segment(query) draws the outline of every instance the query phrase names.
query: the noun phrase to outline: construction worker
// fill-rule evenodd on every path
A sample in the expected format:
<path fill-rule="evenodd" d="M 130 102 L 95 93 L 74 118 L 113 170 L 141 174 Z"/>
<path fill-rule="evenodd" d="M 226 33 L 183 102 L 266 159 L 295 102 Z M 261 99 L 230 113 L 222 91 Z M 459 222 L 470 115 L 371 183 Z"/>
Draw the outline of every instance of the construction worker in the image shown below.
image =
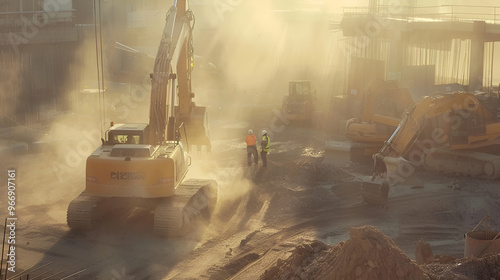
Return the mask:
<path fill-rule="evenodd" d="M 247 158 L 248 166 L 251 166 L 251 159 L 252 155 L 253 155 L 255 163 L 256 166 L 258 163 L 258 155 L 256 145 L 256 141 L 257 141 L 256 137 L 253 133 L 252 129 L 248 129 L 248 134 L 245 139 L 247 146 Z"/>
<path fill-rule="evenodd" d="M 270 140 L 266 130 L 263 130 L 262 133 L 261 149 L 261 155 L 263 163 L 263 167 L 267 167 L 267 154 L 269 153 L 270 149 Z"/>

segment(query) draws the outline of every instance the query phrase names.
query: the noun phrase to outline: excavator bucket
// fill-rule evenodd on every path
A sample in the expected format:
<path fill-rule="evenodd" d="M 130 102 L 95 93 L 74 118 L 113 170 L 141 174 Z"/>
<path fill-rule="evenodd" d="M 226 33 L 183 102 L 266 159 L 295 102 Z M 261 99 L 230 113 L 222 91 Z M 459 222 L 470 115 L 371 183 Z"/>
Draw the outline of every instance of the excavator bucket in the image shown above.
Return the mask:
<path fill-rule="evenodd" d="M 362 182 L 362 193 L 363 203 L 370 205 L 384 205 L 387 203 L 389 188 L 389 184 L 385 180 L 381 183 Z"/>
<path fill-rule="evenodd" d="M 422 185 L 422 181 L 416 177 L 415 172 L 415 167 L 412 163 L 405 159 L 401 157 L 396 158 L 387 156 L 381 158 L 379 154 L 374 155 L 375 162 L 374 171 L 375 175 L 382 175 L 390 186 L 401 185 L 409 185 L 411 186 Z"/>
<path fill-rule="evenodd" d="M 189 118 L 180 119 L 180 122 L 184 123 L 179 132 L 183 141 L 187 146 L 189 148 L 194 145 L 197 149 L 201 153 L 202 147 L 206 147 L 206 150 L 209 154 L 211 151 L 211 145 L 208 127 L 208 121 L 207 108 L 203 106 L 193 106 L 191 114 Z"/>
<path fill-rule="evenodd" d="M 363 182 L 362 192 L 363 202 L 367 204 L 378 205 L 385 205 L 387 201 L 388 197 L 389 188 L 396 185 L 422 186 L 423 182 L 415 176 L 415 168 L 412 163 L 401 157 L 396 158 L 394 157 L 382 157 L 378 154 L 374 155 L 375 162 L 374 171 L 375 176 L 380 175 L 379 180 L 383 178 L 382 182 L 371 183 L 367 182 Z"/>

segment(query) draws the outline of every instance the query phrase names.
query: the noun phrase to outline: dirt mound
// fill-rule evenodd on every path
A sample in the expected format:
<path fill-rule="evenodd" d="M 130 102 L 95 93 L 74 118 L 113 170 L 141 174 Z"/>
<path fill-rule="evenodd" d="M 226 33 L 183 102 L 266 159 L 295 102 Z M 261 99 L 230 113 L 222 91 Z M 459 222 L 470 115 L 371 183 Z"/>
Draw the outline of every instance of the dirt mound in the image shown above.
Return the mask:
<path fill-rule="evenodd" d="M 375 227 L 371 226 L 351 227 L 349 240 L 332 246 L 316 241 L 312 243 L 296 247 L 289 258 L 285 261 L 279 260 L 275 266 L 265 272 L 260 279 L 264 280 L 277 279 L 366 279 L 374 280 L 399 279 L 429 279 L 418 265 L 406 256 L 402 250 L 398 248 L 392 240 Z"/>

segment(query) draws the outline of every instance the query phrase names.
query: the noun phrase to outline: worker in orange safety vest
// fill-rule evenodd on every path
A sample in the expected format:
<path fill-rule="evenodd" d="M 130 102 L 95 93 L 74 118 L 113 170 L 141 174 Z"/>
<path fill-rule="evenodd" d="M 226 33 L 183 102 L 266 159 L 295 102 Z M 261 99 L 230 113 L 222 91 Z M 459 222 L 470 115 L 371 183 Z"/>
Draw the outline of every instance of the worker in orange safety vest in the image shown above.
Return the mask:
<path fill-rule="evenodd" d="M 256 142 L 257 141 L 256 137 L 253 133 L 253 131 L 254 130 L 250 129 L 248 130 L 248 134 L 245 139 L 247 146 L 247 160 L 248 166 L 251 166 L 251 159 L 252 155 L 253 155 L 255 163 L 256 166 L 258 163 L 258 155 L 257 151 Z"/>

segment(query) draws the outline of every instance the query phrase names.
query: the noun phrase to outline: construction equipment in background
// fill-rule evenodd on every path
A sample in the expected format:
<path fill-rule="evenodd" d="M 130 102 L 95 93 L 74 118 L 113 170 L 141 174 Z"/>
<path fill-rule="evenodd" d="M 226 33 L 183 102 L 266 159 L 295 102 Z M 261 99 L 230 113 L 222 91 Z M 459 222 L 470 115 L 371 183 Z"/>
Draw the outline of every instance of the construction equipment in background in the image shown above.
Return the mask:
<path fill-rule="evenodd" d="M 390 81 L 374 80 L 368 86 L 365 91 L 350 98 L 357 99 L 361 110 L 357 111 L 357 117 L 347 120 L 345 134 L 352 142 L 350 148 L 350 160 L 355 161 L 362 161 L 368 159 L 380 149 L 385 141 L 389 138 L 396 128 L 401 120 L 404 110 L 413 104 L 412 98 L 408 90 L 403 88 L 398 88 L 396 81 Z"/>
<path fill-rule="evenodd" d="M 282 111 L 286 119 L 287 120 L 293 122 L 310 122 L 314 108 L 314 101 L 313 103 L 314 94 L 311 89 L 311 84 L 309 80 L 298 80 L 294 81 L 289 81 L 289 94 L 283 98 Z"/>
<path fill-rule="evenodd" d="M 184 149 L 185 144 L 210 145 L 208 134 L 205 108 L 196 106 L 192 101 L 194 95 L 191 91 L 191 74 L 193 60 L 192 33 L 194 18 L 187 1 L 174 1 L 167 14 L 165 27 L 155 61 L 151 90 L 149 123 L 111 125 L 101 146 L 88 157 L 86 164 L 86 189 L 68 205 L 67 224 L 73 230 L 92 230 L 110 213 L 122 212 L 139 207 L 154 211 L 154 232 L 160 235 L 176 236 L 182 233 L 184 226 L 197 216 L 203 213 L 209 214 L 214 208 L 217 200 L 217 184 L 214 180 L 191 179 L 184 181 L 191 161 Z M 180 140 L 181 132 L 187 132 L 184 137 L 185 143 Z M 177 97 L 179 102 L 176 107 Z"/>
<path fill-rule="evenodd" d="M 456 92 L 432 97 L 427 97 L 409 108 L 397 128 L 378 153 L 374 155 L 375 167 L 374 177 L 384 179 L 381 184 L 366 183 L 363 187 L 363 201 L 370 204 L 385 204 L 388 196 L 389 187 L 402 184 L 413 177 L 415 168 L 421 166 L 439 172 L 483 178 L 496 179 L 500 177 L 500 154 L 498 148 L 500 141 L 500 98 L 465 92 Z"/>
<path fill-rule="evenodd" d="M 405 109 L 413 104 L 413 100 L 408 90 L 403 88 L 398 88 L 396 81 L 385 81 L 378 79 L 373 79 L 363 91 L 354 91 L 348 96 L 346 105 L 350 110 L 346 111 L 345 115 L 354 117 L 345 121 L 345 131 L 343 132 L 350 141 L 327 141 L 325 149 L 327 162 L 339 165 L 347 165 L 351 162 L 371 162 L 373 154 L 377 153 L 399 124 Z"/>

